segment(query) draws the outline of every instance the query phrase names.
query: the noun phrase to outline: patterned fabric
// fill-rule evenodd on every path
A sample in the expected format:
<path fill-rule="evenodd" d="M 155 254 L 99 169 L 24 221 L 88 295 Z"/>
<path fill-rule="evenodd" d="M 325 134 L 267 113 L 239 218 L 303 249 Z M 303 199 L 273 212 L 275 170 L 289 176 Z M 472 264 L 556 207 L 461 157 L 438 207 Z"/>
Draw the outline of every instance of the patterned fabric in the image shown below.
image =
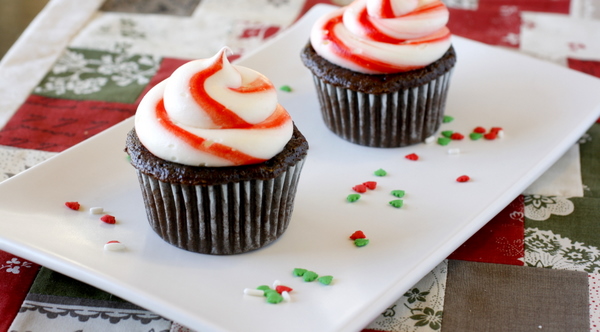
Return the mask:
<path fill-rule="evenodd" d="M 477 233 L 365 327 L 364 332 L 537 330 L 552 331 L 600 331 L 600 244 L 598 219 L 600 215 L 600 126 L 598 122 L 563 159 L 551 180 L 543 180 L 515 199 Z M 290 0 L 232 0 L 224 7 L 222 0 L 99 0 L 89 2 L 89 19 L 67 17 L 59 22 L 66 29 L 73 30 L 53 61 L 45 67 L 34 56 L 27 65 L 46 69 L 31 82 L 21 78 L 13 84 L 19 88 L 12 99 L 0 100 L 0 139 L 0 181 L 6 180 L 133 115 L 141 96 L 188 59 L 211 56 L 223 45 L 229 45 L 235 53 L 232 60 L 256 48 L 291 24 L 316 3 L 346 4 L 350 1 Z M 194 332 L 186 327 L 109 294 L 4 251 L 0 253 L 0 331 L 145 331 Z M 513 0 L 446 0 L 452 16 L 449 25 L 454 34 L 491 44 L 506 47 L 592 75 L 600 77 L 600 0 L 517 1 Z M 50 4 L 65 11 L 83 7 L 79 1 L 55 0 Z M 52 58 L 40 51 L 34 55 L 47 62 Z M 0 71 L 12 73 L 6 64 Z"/>

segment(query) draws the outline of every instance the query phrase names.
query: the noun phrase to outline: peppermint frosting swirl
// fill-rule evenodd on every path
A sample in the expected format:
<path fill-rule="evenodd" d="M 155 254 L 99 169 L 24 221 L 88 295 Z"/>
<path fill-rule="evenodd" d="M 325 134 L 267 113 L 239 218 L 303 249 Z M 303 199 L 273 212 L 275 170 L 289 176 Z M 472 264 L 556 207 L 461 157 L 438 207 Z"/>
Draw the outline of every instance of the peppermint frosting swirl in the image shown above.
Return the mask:
<path fill-rule="evenodd" d="M 318 54 L 332 63 L 357 72 L 369 74 L 385 74 L 409 71 L 427 66 L 442 57 L 451 45 L 449 29 L 445 26 L 449 17 L 449 13 L 445 5 L 440 0 L 356 0 L 347 7 L 343 7 L 319 18 L 312 28 L 310 38 L 312 46 Z"/>
<path fill-rule="evenodd" d="M 246 165 L 264 162 L 281 152 L 293 134 L 293 122 L 286 110 L 278 104 L 276 91 L 271 82 L 263 75 L 249 68 L 233 65 L 227 59 L 228 48 L 224 48 L 211 58 L 191 61 L 181 66 L 168 78 L 158 84 L 147 93 L 139 104 L 135 118 L 135 129 L 140 141 L 151 153 L 165 160 L 187 165 L 213 167 Z"/>

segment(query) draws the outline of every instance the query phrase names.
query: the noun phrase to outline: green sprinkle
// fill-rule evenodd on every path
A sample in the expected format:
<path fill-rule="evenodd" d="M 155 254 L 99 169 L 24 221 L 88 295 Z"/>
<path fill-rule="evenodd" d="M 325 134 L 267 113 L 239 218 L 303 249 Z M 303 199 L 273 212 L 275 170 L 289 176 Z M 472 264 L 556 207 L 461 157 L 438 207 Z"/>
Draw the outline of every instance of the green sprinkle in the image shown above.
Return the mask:
<path fill-rule="evenodd" d="M 369 239 L 363 238 L 357 238 L 359 239 L 355 239 L 354 242 L 355 246 L 360 247 L 366 246 L 369 242 Z"/>
<path fill-rule="evenodd" d="M 442 130 L 441 135 L 447 138 L 451 138 L 451 137 L 454 132 L 451 130 L 445 130 L 447 131 L 443 131 Z"/>
<path fill-rule="evenodd" d="M 400 198 L 404 197 L 405 193 L 405 191 L 403 190 L 394 190 L 390 193 L 394 196 Z"/>
<path fill-rule="evenodd" d="M 333 277 L 331 276 L 322 276 L 318 278 L 318 281 L 322 284 L 326 285 L 330 285 L 333 279 Z"/>
<path fill-rule="evenodd" d="M 307 282 L 311 282 L 317 279 L 318 278 L 318 274 L 312 271 L 306 271 L 303 276 L 304 281 Z"/>
<path fill-rule="evenodd" d="M 264 295 L 265 297 L 269 297 L 270 294 L 275 293 L 279 294 L 276 290 L 272 289 L 267 289 L 269 290 L 264 290 Z"/>
<path fill-rule="evenodd" d="M 308 271 L 305 269 L 299 268 L 295 268 L 293 271 L 293 275 L 296 276 L 302 276 Z"/>
<path fill-rule="evenodd" d="M 389 204 L 396 208 L 401 208 L 403 205 L 403 200 L 393 200 L 389 202 Z"/>
<path fill-rule="evenodd" d="M 269 293 L 266 298 L 266 301 L 269 303 L 275 304 L 279 303 L 283 301 L 283 297 L 278 293 L 275 291 L 270 293 Z"/>
<path fill-rule="evenodd" d="M 263 285 L 259 286 L 255 289 L 261 290 L 265 292 L 267 292 L 265 291 L 272 289 L 268 286 L 266 285 Z"/>
<path fill-rule="evenodd" d="M 437 141 L 438 144 L 444 146 L 448 145 L 451 141 L 451 139 L 446 137 L 439 137 Z"/>
<path fill-rule="evenodd" d="M 443 123 L 449 123 L 453 121 L 455 119 L 451 116 L 449 116 L 445 115 L 443 118 Z"/>
<path fill-rule="evenodd" d="M 290 92 L 292 91 L 292 88 L 288 85 L 284 85 L 280 87 L 280 89 L 281 91 Z"/>
<path fill-rule="evenodd" d="M 348 200 L 346 201 L 353 203 L 351 202 L 355 202 L 360 199 L 361 195 L 359 194 L 351 194 L 349 195 L 348 195 L 346 199 Z"/>
<path fill-rule="evenodd" d="M 387 172 L 386 171 L 382 169 L 379 169 L 374 172 L 374 175 L 382 177 L 382 176 L 386 176 L 387 174 Z"/>
<path fill-rule="evenodd" d="M 482 138 L 484 134 L 478 133 L 472 132 L 474 133 L 470 133 L 469 136 L 471 140 L 478 140 Z"/>

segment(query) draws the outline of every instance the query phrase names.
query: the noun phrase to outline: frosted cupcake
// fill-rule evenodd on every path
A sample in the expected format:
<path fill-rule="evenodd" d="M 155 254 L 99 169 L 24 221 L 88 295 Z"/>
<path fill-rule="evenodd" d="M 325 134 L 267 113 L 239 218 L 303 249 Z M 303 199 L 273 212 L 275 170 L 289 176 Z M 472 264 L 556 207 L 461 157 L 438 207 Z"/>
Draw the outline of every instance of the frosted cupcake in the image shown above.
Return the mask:
<path fill-rule="evenodd" d="M 340 8 L 319 18 L 312 27 L 309 44 L 303 49 L 301 57 L 305 65 L 312 72 L 324 121 L 328 128 L 347 141 L 366 146 L 377 147 L 400 147 L 422 142 L 437 131 L 442 122 L 450 78 L 457 57 L 451 44 L 451 34 L 446 26 L 449 16 L 448 10 L 442 2 L 437 0 L 357 0 L 348 6 Z"/>
<path fill-rule="evenodd" d="M 289 114 L 277 101 L 276 90 L 268 79 L 256 71 L 229 63 L 225 48 L 212 58 L 192 61 L 181 66 L 168 78 L 151 89 L 144 97 L 137 110 L 134 129 L 127 135 L 126 148 L 138 176 L 149 222 L 156 233 L 167 242 L 190 251 L 209 254 L 237 254 L 261 248 L 279 238 L 287 228 L 292 214 L 297 184 L 309 145 L 295 126 Z"/>

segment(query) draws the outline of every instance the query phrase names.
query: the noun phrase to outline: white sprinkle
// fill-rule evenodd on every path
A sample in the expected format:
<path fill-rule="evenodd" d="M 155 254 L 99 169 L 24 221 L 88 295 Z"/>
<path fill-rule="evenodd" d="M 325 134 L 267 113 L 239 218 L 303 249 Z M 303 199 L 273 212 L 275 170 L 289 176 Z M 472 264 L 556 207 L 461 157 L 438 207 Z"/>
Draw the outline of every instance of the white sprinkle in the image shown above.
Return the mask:
<path fill-rule="evenodd" d="M 436 141 L 436 137 L 435 136 L 431 136 L 425 139 L 425 143 L 430 144 L 435 142 Z"/>
<path fill-rule="evenodd" d="M 93 207 L 89 209 L 90 214 L 102 214 L 104 211 L 102 207 Z"/>
<path fill-rule="evenodd" d="M 452 149 L 448 149 L 448 154 L 453 155 L 460 154 L 460 149 L 458 148 L 450 148 Z"/>
<path fill-rule="evenodd" d="M 121 251 L 125 250 L 126 247 L 121 243 L 117 241 L 108 241 L 104 246 L 104 250 L 113 251 Z"/>
<path fill-rule="evenodd" d="M 497 133 L 497 138 L 503 138 L 504 136 L 504 132 L 503 130 L 499 130 Z"/>
<path fill-rule="evenodd" d="M 264 296 L 264 291 L 259 289 L 245 288 L 244 290 L 244 294 L 254 296 Z"/>
<path fill-rule="evenodd" d="M 280 285 L 281 285 L 281 282 L 279 280 L 275 280 L 273 283 L 273 288 L 275 288 Z"/>
<path fill-rule="evenodd" d="M 285 302 L 289 302 L 291 301 L 291 297 L 289 293 L 290 292 L 285 291 L 284 290 L 281 294 Z"/>

